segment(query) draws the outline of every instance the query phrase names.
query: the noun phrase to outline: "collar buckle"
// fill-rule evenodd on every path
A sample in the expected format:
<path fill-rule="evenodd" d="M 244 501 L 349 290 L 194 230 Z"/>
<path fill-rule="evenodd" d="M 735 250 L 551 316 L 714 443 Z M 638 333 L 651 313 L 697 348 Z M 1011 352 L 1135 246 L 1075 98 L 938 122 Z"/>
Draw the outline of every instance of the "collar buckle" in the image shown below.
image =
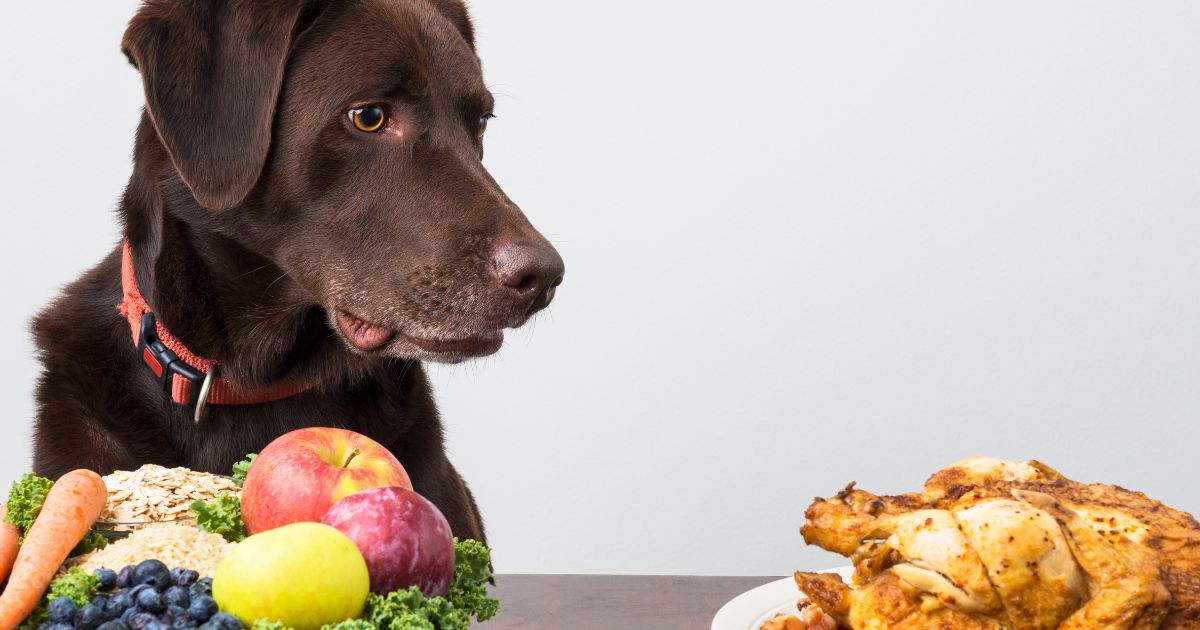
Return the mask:
<path fill-rule="evenodd" d="M 155 315 L 151 312 L 147 312 L 141 317 L 137 352 L 142 361 L 148 366 L 156 377 L 162 390 L 171 393 L 172 387 L 173 375 L 178 375 L 190 381 L 192 385 L 191 389 L 193 399 L 205 380 L 205 374 L 185 362 L 162 343 L 158 336 Z"/>

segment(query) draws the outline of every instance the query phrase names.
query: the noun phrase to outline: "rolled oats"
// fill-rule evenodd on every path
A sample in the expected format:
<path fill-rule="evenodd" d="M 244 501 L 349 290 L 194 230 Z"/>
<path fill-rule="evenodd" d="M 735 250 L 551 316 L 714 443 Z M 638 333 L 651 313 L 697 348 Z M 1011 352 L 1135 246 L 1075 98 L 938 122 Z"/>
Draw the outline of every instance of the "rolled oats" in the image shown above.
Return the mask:
<path fill-rule="evenodd" d="M 232 481 L 220 476 L 179 467 L 168 468 L 148 463 L 135 471 L 117 471 L 103 478 L 108 488 L 108 501 L 99 521 L 127 523 L 176 520 L 192 516 L 188 508 L 196 500 L 209 501 L 224 493 L 237 495 L 241 490 Z"/>

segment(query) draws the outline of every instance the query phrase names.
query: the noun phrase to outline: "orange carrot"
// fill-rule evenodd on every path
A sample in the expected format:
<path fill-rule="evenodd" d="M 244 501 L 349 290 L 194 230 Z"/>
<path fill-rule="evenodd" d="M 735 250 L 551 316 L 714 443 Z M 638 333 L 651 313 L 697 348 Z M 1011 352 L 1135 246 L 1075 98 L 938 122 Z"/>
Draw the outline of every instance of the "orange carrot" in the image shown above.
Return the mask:
<path fill-rule="evenodd" d="M 71 551 L 83 538 L 98 518 L 106 503 L 107 491 L 104 481 L 98 474 L 89 470 L 78 470 L 68 473 L 55 482 L 48 494 L 37 518 L 26 534 L 17 556 L 6 588 L 0 598 L 0 630 L 13 630 L 37 607 L 54 576 Z"/>
<path fill-rule="evenodd" d="M 20 528 L 4 521 L 6 514 L 6 505 L 0 505 L 0 584 L 2 584 L 11 570 L 19 549 Z"/>

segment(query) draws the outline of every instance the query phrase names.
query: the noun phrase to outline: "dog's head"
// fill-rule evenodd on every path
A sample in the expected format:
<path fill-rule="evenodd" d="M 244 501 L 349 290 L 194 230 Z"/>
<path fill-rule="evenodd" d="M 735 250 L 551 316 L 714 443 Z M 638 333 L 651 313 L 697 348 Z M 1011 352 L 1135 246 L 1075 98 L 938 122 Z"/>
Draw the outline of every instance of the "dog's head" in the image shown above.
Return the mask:
<path fill-rule="evenodd" d="M 129 25 L 122 48 L 143 77 L 147 113 L 179 177 L 206 212 L 225 217 L 226 235 L 276 264 L 324 309 L 331 326 L 354 352 L 454 362 L 498 350 L 504 329 L 518 326 L 550 302 L 563 275 L 563 262 L 549 242 L 538 233 L 482 166 L 483 137 L 494 106 L 474 50 L 472 25 L 460 0 L 148 0 Z"/>

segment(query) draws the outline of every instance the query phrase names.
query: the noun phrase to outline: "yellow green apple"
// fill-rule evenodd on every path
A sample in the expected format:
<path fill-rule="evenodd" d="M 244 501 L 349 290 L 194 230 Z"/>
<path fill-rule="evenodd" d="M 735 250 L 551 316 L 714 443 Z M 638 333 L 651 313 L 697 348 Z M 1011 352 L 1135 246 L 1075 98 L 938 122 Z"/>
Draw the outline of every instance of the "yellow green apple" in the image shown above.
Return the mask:
<path fill-rule="evenodd" d="M 324 427 L 313 427 L 290 432 L 279 437 L 262 450 L 247 473 L 242 492 L 242 514 L 248 532 L 254 534 L 292 523 L 320 521 L 332 505 L 344 497 L 370 488 L 395 486 L 412 489 L 412 484 L 403 466 L 387 448 L 366 436 L 349 430 Z"/>
<path fill-rule="evenodd" d="M 258 619 L 274 620 L 296 630 L 319 630 L 322 626 L 358 617 L 362 613 L 369 590 L 369 573 L 364 559 L 353 542 L 335 528 L 317 523 L 296 523 L 252 536 L 235 546 L 218 565 L 213 577 L 213 596 L 222 610 L 236 616 L 249 628 Z"/>

